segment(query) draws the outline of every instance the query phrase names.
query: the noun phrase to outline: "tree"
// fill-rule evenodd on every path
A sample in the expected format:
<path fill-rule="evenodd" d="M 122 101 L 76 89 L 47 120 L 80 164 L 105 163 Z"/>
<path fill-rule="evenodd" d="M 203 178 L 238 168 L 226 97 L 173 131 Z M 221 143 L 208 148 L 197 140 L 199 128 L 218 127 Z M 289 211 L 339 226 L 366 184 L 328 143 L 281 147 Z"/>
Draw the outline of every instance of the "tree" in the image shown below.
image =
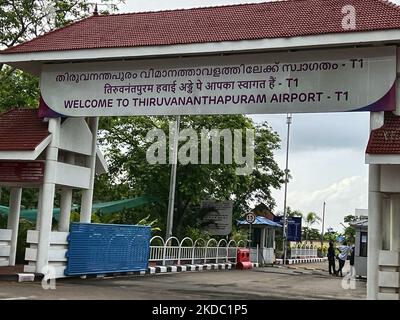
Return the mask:
<path fill-rule="evenodd" d="M 353 227 L 349 225 L 347 226 L 343 224 L 341 225 L 344 227 L 344 231 L 343 235 L 348 242 L 352 244 L 354 244 L 355 240 L 355 236 L 356 232 L 354 228 Z M 356 216 L 352 215 L 348 215 L 344 217 L 344 223 L 345 223 L 349 224 L 358 220 L 360 219 Z"/>
<path fill-rule="evenodd" d="M 303 213 L 299 210 L 298 209 L 294 210 L 293 210 L 289 207 L 287 207 L 287 216 L 290 217 L 302 217 L 303 219 Z"/>
<path fill-rule="evenodd" d="M 94 11 L 93 1 L 85 0 L 0 0 L 0 49 L 8 48 L 29 40 L 50 31 L 64 26 L 72 22 L 86 17 Z M 1 112 L 13 107 L 37 107 L 39 95 L 38 78 L 11 67 L 0 64 L 0 112 Z M 100 5 L 102 14 L 117 10 L 119 5 L 122 1 L 102 0 Z"/>
<path fill-rule="evenodd" d="M 303 236 L 306 240 L 319 240 L 321 239 L 321 235 L 319 230 L 314 228 L 307 227 L 303 227 L 302 230 L 302 238 Z"/>
<path fill-rule="evenodd" d="M 344 217 L 344 222 L 346 223 L 350 223 L 354 222 L 358 220 L 358 217 L 353 215 L 348 215 Z"/>
<path fill-rule="evenodd" d="M 307 226 L 305 228 L 305 238 L 307 242 L 310 232 L 314 229 L 311 229 L 312 225 L 316 224 L 314 223 L 320 223 L 318 222 L 322 220 L 321 219 L 317 214 L 313 212 L 309 212 L 304 218 Z"/>
<path fill-rule="evenodd" d="M 177 173 L 177 180 L 175 200 L 174 229 L 174 235 L 184 234 L 186 225 L 197 226 L 201 200 L 212 198 L 218 200 L 234 200 L 234 218 L 238 218 L 244 212 L 249 211 L 252 203 L 264 203 L 271 209 L 275 206 L 275 202 L 271 195 L 271 188 L 279 188 L 283 180 L 283 173 L 279 168 L 273 157 L 273 151 L 279 147 L 279 136 L 266 124 L 255 125 L 248 117 L 240 115 L 232 116 L 189 116 L 181 117 L 181 130 L 185 128 L 193 128 L 199 133 L 203 128 L 210 129 L 237 129 L 256 128 L 255 147 L 255 167 L 249 176 L 236 175 L 236 169 L 241 166 L 237 164 L 178 164 Z M 146 134 L 153 128 L 158 128 L 163 130 L 168 139 L 170 117 L 128 117 L 120 118 L 116 117 L 104 119 L 101 124 L 100 140 L 109 164 L 109 175 L 111 180 L 100 186 L 102 190 L 96 190 L 96 194 L 108 194 L 108 190 L 117 186 L 133 196 L 151 195 L 163 199 L 156 209 L 157 215 L 151 217 L 159 219 L 165 226 L 167 212 L 170 176 L 170 166 L 166 164 L 149 164 L 146 159 L 146 150 L 154 143 L 145 141 Z M 228 155 L 224 153 L 223 139 L 221 139 L 221 161 Z M 182 140 L 180 147 L 187 142 Z"/>

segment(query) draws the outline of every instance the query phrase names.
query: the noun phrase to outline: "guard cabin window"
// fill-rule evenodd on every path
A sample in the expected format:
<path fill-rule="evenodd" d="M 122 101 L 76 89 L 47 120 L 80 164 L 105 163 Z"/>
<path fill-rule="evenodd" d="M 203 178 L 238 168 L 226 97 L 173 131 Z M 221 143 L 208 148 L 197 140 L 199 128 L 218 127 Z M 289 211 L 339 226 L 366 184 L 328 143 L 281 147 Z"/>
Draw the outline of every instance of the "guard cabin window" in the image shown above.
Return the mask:
<path fill-rule="evenodd" d="M 368 240 L 368 236 L 367 232 L 361 232 L 360 235 L 360 256 L 363 257 L 367 257 L 367 250 Z"/>

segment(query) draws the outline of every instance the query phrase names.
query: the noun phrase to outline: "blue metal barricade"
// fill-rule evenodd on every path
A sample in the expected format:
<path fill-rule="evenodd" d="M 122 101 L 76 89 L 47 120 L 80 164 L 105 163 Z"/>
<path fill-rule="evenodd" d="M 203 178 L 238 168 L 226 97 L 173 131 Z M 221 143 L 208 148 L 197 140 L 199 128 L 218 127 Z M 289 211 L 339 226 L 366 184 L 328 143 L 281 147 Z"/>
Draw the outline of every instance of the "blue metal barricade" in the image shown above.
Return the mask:
<path fill-rule="evenodd" d="M 138 271 L 147 271 L 150 249 L 151 228 L 147 226 L 123 225 L 82 223 L 72 223 L 71 230 L 68 239 L 69 242 L 67 256 L 68 260 L 65 275 L 105 274 L 106 273 Z"/>

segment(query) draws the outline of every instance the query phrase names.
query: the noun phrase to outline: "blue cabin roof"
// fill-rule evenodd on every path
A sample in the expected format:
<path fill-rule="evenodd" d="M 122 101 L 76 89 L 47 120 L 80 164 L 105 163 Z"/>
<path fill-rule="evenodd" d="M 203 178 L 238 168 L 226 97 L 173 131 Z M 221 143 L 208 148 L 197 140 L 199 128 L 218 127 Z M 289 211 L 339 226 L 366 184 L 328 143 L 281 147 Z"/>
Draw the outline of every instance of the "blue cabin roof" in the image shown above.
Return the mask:
<path fill-rule="evenodd" d="M 264 225 L 273 227 L 277 227 L 281 228 L 282 226 L 282 225 L 277 223 L 262 216 L 257 216 L 255 222 L 251 225 Z M 237 220 L 239 226 L 242 225 L 249 225 L 249 223 L 247 221 L 243 220 Z"/>

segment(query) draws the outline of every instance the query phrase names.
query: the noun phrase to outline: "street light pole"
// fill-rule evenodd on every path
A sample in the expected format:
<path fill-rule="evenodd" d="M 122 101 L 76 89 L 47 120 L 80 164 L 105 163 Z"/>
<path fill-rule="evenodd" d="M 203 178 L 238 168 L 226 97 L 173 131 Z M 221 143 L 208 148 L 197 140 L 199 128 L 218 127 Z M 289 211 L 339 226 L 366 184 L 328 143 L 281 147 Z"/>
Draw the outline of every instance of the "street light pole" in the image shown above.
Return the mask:
<path fill-rule="evenodd" d="M 290 132 L 290 126 L 292 122 L 292 116 L 291 114 L 287 114 L 287 138 L 286 159 L 285 176 L 284 197 L 284 216 L 283 237 L 283 249 L 284 255 L 283 264 L 286 265 L 287 247 L 287 194 L 287 189 L 289 168 L 289 154 Z"/>
<path fill-rule="evenodd" d="M 178 144 L 179 140 L 180 120 L 179 114 L 176 118 L 175 126 L 175 130 L 173 140 L 172 160 L 171 165 L 171 173 L 170 178 L 169 195 L 168 212 L 167 221 L 166 236 L 166 240 L 172 236 L 174 209 L 175 198 L 176 178 L 177 166 Z"/>
<path fill-rule="evenodd" d="M 323 216 L 322 223 L 321 238 L 321 253 L 322 251 L 323 244 L 324 234 L 324 224 L 325 216 L 326 202 L 324 202 L 323 205 Z"/>

